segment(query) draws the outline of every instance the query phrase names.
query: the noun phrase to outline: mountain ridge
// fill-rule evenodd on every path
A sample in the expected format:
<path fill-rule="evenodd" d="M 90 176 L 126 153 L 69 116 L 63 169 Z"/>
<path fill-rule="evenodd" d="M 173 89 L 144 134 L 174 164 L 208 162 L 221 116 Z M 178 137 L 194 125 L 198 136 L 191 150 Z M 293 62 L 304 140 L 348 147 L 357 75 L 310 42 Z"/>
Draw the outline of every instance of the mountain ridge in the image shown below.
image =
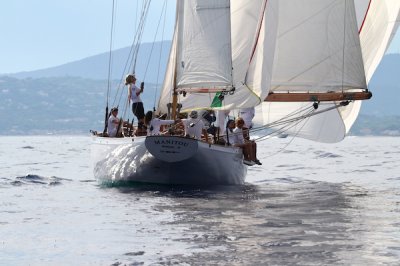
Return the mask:
<path fill-rule="evenodd" d="M 105 101 L 108 84 L 107 78 L 108 70 L 108 52 L 100 54 L 51 68 L 0 76 L 0 112 L 8 114 L 0 117 L 0 134 L 5 135 L 61 133 L 66 134 L 87 133 L 88 129 L 101 130 L 103 126 Z M 400 68 L 400 54 L 388 54 L 383 59 L 371 80 L 369 88 L 373 94 L 372 99 L 363 103 L 360 115 L 350 133 L 358 135 L 393 135 L 400 136 L 400 109 L 398 105 L 400 101 L 400 76 L 397 72 Z M 149 44 L 143 46 L 139 52 L 136 72 L 139 81 L 146 80 L 146 88 L 142 98 L 144 102 L 146 110 L 152 109 L 157 98 L 164 74 L 171 42 L 160 42 L 153 45 Z M 129 53 L 130 47 L 125 47 L 113 52 L 115 70 L 113 71 L 111 93 L 115 94 L 122 77 L 126 74 L 123 67 L 125 59 Z M 161 58 L 156 57 L 161 54 Z"/>
<path fill-rule="evenodd" d="M 108 71 L 109 53 L 105 52 L 56 66 L 30 71 L 26 71 L 7 74 L 0 74 L 2 76 L 6 76 L 18 78 L 32 78 L 55 77 L 76 77 L 94 79 L 99 80 L 108 78 Z M 147 43 L 143 43 L 140 47 L 138 52 L 136 74 L 140 77 L 146 77 L 146 81 L 153 83 L 157 83 L 157 73 L 164 73 L 166 66 L 171 45 L 171 41 L 162 41 L 164 42 Z M 120 79 L 129 71 L 124 71 L 127 59 L 130 55 L 131 47 L 125 47 L 112 51 L 112 66 L 111 79 Z M 157 67 L 157 71 L 149 72 L 147 66 Z M 158 82 L 160 82 L 160 77 L 158 77 Z M 158 70 L 158 65 L 161 68 Z"/>

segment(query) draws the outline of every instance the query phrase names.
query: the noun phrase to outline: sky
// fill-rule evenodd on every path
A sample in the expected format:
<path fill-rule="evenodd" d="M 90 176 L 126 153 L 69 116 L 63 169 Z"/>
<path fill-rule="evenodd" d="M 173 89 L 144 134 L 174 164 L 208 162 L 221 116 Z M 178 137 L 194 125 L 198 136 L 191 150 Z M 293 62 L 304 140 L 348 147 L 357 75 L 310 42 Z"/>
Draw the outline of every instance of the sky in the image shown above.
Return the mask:
<path fill-rule="evenodd" d="M 89 56 L 109 51 L 112 6 L 113 0 L 1 0 L 0 6 L 0 73 L 10 73 L 35 70 L 58 65 L 78 60 Z M 115 14 L 115 28 L 113 40 L 113 48 L 116 49 L 128 46 L 132 44 L 137 15 L 138 5 L 143 2 L 139 0 L 114 0 L 117 5 Z M 146 30 L 143 36 L 142 42 L 152 42 L 154 38 L 156 27 L 161 16 L 164 0 L 153 0 L 147 21 Z M 175 0 L 167 0 L 167 16 L 165 24 L 164 40 L 170 40 L 172 36 L 175 17 Z M 400 32 L 398 32 L 387 53 L 400 53 Z M 160 33 L 157 40 L 161 40 Z"/>
<path fill-rule="evenodd" d="M 58 65 L 77 60 L 93 55 L 109 51 L 113 0 L 1 0 L 0 8 L 0 73 L 10 73 L 34 70 Z M 137 11 L 140 11 L 142 0 L 115 0 L 116 5 L 115 14 L 115 29 L 113 39 L 113 48 L 116 49 L 132 45 L 137 21 Z M 142 42 L 153 42 L 158 22 L 161 16 L 164 0 L 152 0 L 147 23 Z M 175 0 L 167 0 L 167 16 L 165 24 L 164 40 L 171 40 L 175 18 Z M 161 32 L 156 40 L 161 40 Z"/>

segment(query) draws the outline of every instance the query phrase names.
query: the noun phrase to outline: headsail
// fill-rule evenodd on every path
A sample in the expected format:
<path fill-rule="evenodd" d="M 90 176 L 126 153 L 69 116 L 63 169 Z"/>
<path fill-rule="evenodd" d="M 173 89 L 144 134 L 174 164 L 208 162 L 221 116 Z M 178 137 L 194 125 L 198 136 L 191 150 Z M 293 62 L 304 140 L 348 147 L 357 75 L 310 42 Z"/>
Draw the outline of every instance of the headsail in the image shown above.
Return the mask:
<path fill-rule="evenodd" d="M 367 82 L 369 82 L 386 51 L 400 23 L 400 1 L 396 0 L 360 0 L 356 1 L 359 13 L 362 20 L 360 24 L 360 38 L 362 45 L 362 49 L 365 67 Z"/>
<path fill-rule="evenodd" d="M 188 92 L 185 96 L 179 95 L 179 101 L 183 106 L 183 110 L 207 108 L 222 109 L 234 109 L 254 106 L 259 104 L 268 92 L 271 76 L 277 21 L 273 14 L 277 12 L 275 1 L 259 0 L 248 1 L 240 0 L 233 1 L 221 0 L 200 1 L 196 0 L 178 0 L 177 19 L 173 43 L 177 48 L 172 50 L 170 56 L 170 62 L 167 73 L 173 73 L 172 67 L 175 67 L 176 88 L 180 91 Z M 162 95 L 168 95 L 167 91 L 171 91 L 173 82 L 166 80 L 164 84 Z M 165 105 L 172 100 L 161 97 L 158 108 L 162 112 L 166 110 Z M 225 96 L 218 97 L 222 92 Z"/>

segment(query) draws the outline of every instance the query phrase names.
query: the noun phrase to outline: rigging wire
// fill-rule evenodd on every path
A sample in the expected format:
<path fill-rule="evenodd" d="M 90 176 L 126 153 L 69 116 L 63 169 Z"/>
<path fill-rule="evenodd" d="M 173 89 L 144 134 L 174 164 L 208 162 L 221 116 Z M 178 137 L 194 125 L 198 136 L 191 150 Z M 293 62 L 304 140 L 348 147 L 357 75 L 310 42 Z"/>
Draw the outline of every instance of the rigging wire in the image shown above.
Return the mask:
<path fill-rule="evenodd" d="M 115 105 L 118 101 L 118 106 L 122 99 L 122 96 L 126 94 L 126 90 L 122 90 L 124 77 L 126 72 L 128 71 L 134 74 L 135 72 L 135 66 L 140 45 L 142 37 L 144 31 L 144 27 L 148 12 L 150 6 L 151 0 L 144 0 L 142 5 L 142 9 L 140 13 L 139 25 L 137 26 L 133 41 L 124 67 L 120 81 L 117 87 L 117 91 L 114 98 L 113 105 Z M 135 24 L 136 26 L 136 21 Z"/>
<path fill-rule="evenodd" d="M 267 129 L 273 127 L 275 127 L 300 121 L 300 122 L 305 119 L 331 110 L 339 108 L 339 107 L 347 105 L 348 102 L 342 102 L 338 104 L 337 104 L 319 111 L 317 111 L 314 109 L 310 110 L 309 112 L 296 117 L 292 117 L 292 118 L 285 117 L 276 121 L 267 124 L 257 128 L 258 129 L 253 129 L 249 132 L 253 132 L 258 131 L 263 129 Z M 263 136 L 258 138 L 258 139 L 262 139 L 272 134 L 270 133 Z M 291 128 L 290 126 L 289 128 L 285 130 L 287 130 Z M 282 133 L 285 132 L 284 130 Z"/>
<path fill-rule="evenodd" d="M 263 158 L 263 159 L 268 158 L 274 156 L 283 151 L 291 144 L 301 131 L 302 129 L 307 123 L 311 116 L 307 118 L 305 119 L 307 119 L 296 133 L 297 134 L 293 135 L 288 143 L 277 151 Z M 296 126 L 303 121 L 300 121 L 293 126 Z"/>
<path fill-rule="evenodd" d="M 111 82 L 112 64 L 112 53 L 113 41 L 114 27 L 115 9 L 115 0 L 113 0 L 112 7 L 111 29 L 110 36 L 109 55 L 108 73 L 108 77 L 107 96 L 107 106 L 108 106 L 110 90 L 111 88 Z"/>
<path fill-rule="evenodd" d="M 163 15 L 161 15 L 157 25 L 155 34 L 153 39 L 152 46 L 151 45 L 149 60 L 147 62 L 145 70 L 143 77 L 144 80 L 147 74 L 148 69 L 150 62 L 151 57 L 153 52 L 156 40 L 157 37 L 160 24 L 163 17 Z M 165 3 L 166 3 L 165 1 L 162 10 L 162 14 L 163 14 L 165 7 Z M 165 24 L 165 20 L 164 18 L 164 22 Z"/>
<path fill-rule="evenodd" d="M 110 34 L 111 35 L 110 40 L 109 58 L 108 73 L 108 80 L 107 84 L 108 84 L 107 88 L 106 103 L 104 127 L 103 133 L 104 135 L 107 131 L 108 126 L 109 106 L 109 102 L 111 86 L 111 75 L 112 55 L 113 38 L 114 26 L 115 8 L 116 2 L 115 4 L 115 0 L 113 0 L 112 5 L 111 25 Z"/>
<path fill-rule="evenodd" d="M 165 8 L 164 11 L 164 19 L 163 26 L 162 35 L 161 39 L 162 41 L 160 49 L 159 58 L 159 62 L 157 72 L 156 86 L 155 90 L 154 97 L 153 111 L 155 111 L 156 107 L 155 109 L 157 95 L 159 83 L 159 78 L 161 66 L 161 61 L 163 49 L 163 44 L 165 31 L 166 19 L 167 13 L 167 9 L 168 5 L 166 0 L 164 3 Z"/>
<path fill-rule="evenodd" d="M 149 9 L 151 1 L 152 0 L 149 0 L 145 1 L 143 6 L 140 19 L 138 29 L 136 33 L 135 47 L 133 57 L 132 69 L 132 73 L 135 73 L 136 65 L 137 61 L 137 57 L 140 47 L 140 45 L 142 38 L 146 21 L 146 19 Z"/>

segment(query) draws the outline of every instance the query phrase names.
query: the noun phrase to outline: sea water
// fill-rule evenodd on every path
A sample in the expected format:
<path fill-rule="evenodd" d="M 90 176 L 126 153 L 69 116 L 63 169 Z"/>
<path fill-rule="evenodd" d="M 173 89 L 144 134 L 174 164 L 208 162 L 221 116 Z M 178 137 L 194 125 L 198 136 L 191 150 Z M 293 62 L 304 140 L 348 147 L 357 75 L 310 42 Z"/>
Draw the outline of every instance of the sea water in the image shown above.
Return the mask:
<path fill-rule="evenodd" d="M 0 265 L 265 265 L 400 265 L 400 138 L 380 137 L 349 137 L 338 144 L 322 144 L 299 139 L 271 139 L 258 143 L 258 155 L 264 165 L 249 167 L 246 184 L 242 186 L 202 187 L 165 186 L 122 183 L 111 185 L 98 183 L 93 177 L 90 159 L 90 136 L 25 136 L 21 137 L 0 137 Z"/>

